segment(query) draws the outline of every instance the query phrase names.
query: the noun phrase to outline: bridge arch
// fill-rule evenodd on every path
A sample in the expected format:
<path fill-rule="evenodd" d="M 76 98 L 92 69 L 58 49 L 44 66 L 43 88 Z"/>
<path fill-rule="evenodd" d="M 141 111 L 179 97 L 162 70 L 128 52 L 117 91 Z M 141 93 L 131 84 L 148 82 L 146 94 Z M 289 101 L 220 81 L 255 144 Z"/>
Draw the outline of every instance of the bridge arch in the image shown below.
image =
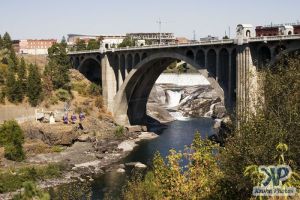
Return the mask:
<path fill-rule="evenodd" d="M 204 68 L 205 68 L 205 52 L 201 49 L 199 49 L 196 54 L 196 60 L 197 64 Z"/>
<path fill-rule="evenodd" d="M 135 53 L 134 60 L 134 67 L 138 66 L 137 65 L 140 61 L 140 55 L 137 53 Z"/>
<path fill-rule="evenodd" d="M 186 55 L 189 59 L 194 60 L 194 52 L 191 50 L 187 50 Z"/>
<path fill-rule="evenodd" d="M 268 64 L 271 60 L 271 52 L 269 48 L 270 47 L 263 45 L 265 46 L 261 46 L 258 50 L 258 68 L 261 69 Z"/>
<path fill-rule="evenodd" d="M 216 78 L 216 74 L 217 56 L 216 51 L 214 49 L 210 49 L 207 53 L 207 66 L 206 66 L 210 76 L 214 78 Z"/>
<path fill-rule="evenodd" d="M 147 53 L 145 51 L 142 55 L 141 60 L 143 60 L 147 57 Z"/>
<path fill-rule="evenodd" d="M 128 54 L 127 56 L 127 60 L 126 58 L 127 64 L 126 62 L 127 66 L 127 70 L 126 68 L 128 74 L 132 69 L 133 67 L 133 58 L 132 54 Z"/>
<path fill-rule="evenodd" d="M 222 97 L 224 95 L 223 91 L 219 84 L 211 77 L 208 77 L 208 73 L 206 69 L 204 69 L 193 60 L 185 55 L 177 53 L 171 52 L 165 52 L 161 53 L 156 53 L 149 56 L 139 63 L 137 65 L 127 76 L 114 99 L 113 113 L 115 118 L 118 123 L 123 124 L 144 124 L 147 120 L 146 110 L 146 106 L 150 92 L 154 85 L 156 80 L 159 76 L 170 64 L 176 60 L 181 60 L 191 65 L 197 69 L 203 75 L 204 75 L 211 84 Z"/>
<path fill-rule="evenodd" d="M 123 81 L 125 78 L 125 69 L 126 71 L 125 66 L 126 68 L 125 61 L 125 56 L 126 55 L 122 54 L 120 56 L 120 68 L 121 74 Z"/>
<path fill-rule="evenodd" d="M 86 78 L 92 82 L 93 82 L 102 86 L 102 78 L 101 65 L 100 61 L 99 61 L 93 57 L 87 57 L 83 59 L 81 63 L 78 67 L 78 69 Z M 79 57 L 76 57 L 75 62 L 75 66 L 76 68 L 76 63 L 79 62 Z"/>

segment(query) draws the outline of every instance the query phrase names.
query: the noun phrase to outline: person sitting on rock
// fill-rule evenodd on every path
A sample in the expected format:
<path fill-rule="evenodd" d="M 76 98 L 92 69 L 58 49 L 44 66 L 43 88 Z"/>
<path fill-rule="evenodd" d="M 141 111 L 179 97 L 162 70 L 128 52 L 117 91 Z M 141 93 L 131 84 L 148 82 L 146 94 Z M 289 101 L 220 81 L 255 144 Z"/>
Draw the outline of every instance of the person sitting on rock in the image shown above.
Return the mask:
<path fill-rule="evenodd" d="M 79 129 L 83 130 L 82 122 L 85 118 L 85 116 L 83 112 L 80 112 L 79 117 L 80 122 L 79 123 Z"/>
<path fill-rule="evenodd" d="M 72 124 L 75 124 L 77 120 L 77 118 L 74 112 L 71 117 L 71 120 Z"/>
<path fill-rule="evenodd" d="M 68 114 L 65 114 L 63 117 L 63 122 L 64 124 L 68 124 Z"/>

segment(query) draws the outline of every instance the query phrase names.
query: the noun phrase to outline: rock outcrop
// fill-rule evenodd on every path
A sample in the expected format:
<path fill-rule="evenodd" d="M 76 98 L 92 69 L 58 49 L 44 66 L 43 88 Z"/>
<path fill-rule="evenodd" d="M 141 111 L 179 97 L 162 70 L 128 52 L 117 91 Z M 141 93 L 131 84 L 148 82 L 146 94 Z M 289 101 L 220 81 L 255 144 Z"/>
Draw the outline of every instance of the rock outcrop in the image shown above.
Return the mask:
<path fill-rule="evenodd" d="M 23 129 L 25 133 L 25 137 L 29 139 L 39 139 L 43 141 L 45 143 L 49 145 L 70 145 L 74 143 L 74 142 L 78 137 L 78 133 L 74 130 L 74 126 L 70 125 L 55 124 L 51 124 L 35 122 L 27 122 L 22 124 L 22 129 Z"/>

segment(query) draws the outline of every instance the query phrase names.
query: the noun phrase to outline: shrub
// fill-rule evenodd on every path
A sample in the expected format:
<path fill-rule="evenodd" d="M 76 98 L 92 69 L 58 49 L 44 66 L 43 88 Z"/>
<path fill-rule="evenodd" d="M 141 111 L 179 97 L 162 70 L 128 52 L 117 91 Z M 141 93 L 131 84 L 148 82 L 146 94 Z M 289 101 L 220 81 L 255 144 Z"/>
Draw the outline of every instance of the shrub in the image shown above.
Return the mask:
<path fill-rule="evenodd" d="M 57 97 L 60 101 L 64 101 L 63 102 L 71 100 L 71 96 L 69 92 L 66 90 L 62 89 L 58 89 L 55 93 Z"/>
<path fill-rule="evenodd" d="M 215 192 L 219 187 L 218 182 L 222 177 L 222 173 L 217 163 L 217 160 L 213 152 L 219 147 L 208 140 L 201 140 L 199 133 L 197 133 L 193 143 L 190 147 L 187 147 L 184 153 L 178 152 L 174 150 L 170 150 L 166 163 L 159 153 L 156 153 L 153 160 L 153 169 L 146 174 L 144 179 L 138 176 L 129 182 L 123 193 L 125 199 L 223 199 L 219 196 L 216 196 Z M 187 166 L 183 166 L 182 161 L 186 158 L 188 162 Z"/>
<path fill-rule="evenodd" d="M 102 91 L 102 90 L 101 86 L 94 83 L 91 83 L 89 86 L 88 91 L 89 95 L 93 96 L 97 96 L 101 95 Z"/>
<path fill-rule="evenodd" d="M 124 126 L 118 126 L 115 128 L 114 135 L 118 138 L 120 138 L 124 136 L 125 130 Z"/>
<path fill-rule="evenodd" d="M 14 195 L 13 200 L 20 200 L 35 199 L 46 200 L 50 200 L 50 195 L 46 192 L 41 191 L 43 190 L 38 189 L 35 183 L 30 181 L 25 181 L 27 182 L 24 182 L 22 186 L 23 186 L 24 190 L 18 194 Z"/>
<path fill-rule="evenodd" d="M 5 157 L 8 159 L 16 161 L 20 161 L 24 160 L 25 156 L 25 154 L 23 150 L 24 137 L 22 129 L 20 127 L 16 121 L 12 120 L 13 121 L 5 121 L 3 125 L 0 128 L 0 144 L 4 146 L 5 153 Z"/>
<path fill-rule="evenodd" d="M 88 94 L 87 89 L 87 85 L 85 83 L 81 82 L 75 82 L 77 83 L 72 83 L 72 88 L 73 90 L 78 92 L 80 95 L 85 96 Z"/>

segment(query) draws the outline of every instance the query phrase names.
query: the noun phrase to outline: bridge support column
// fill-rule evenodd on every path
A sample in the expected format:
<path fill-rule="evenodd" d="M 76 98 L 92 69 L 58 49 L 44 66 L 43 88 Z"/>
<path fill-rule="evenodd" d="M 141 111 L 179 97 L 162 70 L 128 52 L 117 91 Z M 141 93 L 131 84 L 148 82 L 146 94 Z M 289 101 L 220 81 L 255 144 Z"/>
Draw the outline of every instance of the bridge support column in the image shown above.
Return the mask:
<path fill-rule="evenodd" d="M 120 89 L 120 88 L 123 83 L 122 71 L 121 67 L 122 67 L 119 63 L 118 72 L 118 79 L 119 81 L 118 82 L 119 86 L 118 84 L 118 89 Z"/>
<path fill-rule="evenodd" d="M 229 56 L 228 60 L 229 58 L 228 62 L 229 60 L 228 67 L 229 67 L 228 70 L 228 82 L 227 80 L 228 89 L 227 94 L 229 107 L 232 112 L 232 100 L 231 96 L 232 92 L 232 84 L 231 86 L 232 78 L 231 76 L 232 72 L 232 61 L 231 56 L 232 58 L 232 53 L 230 50 L 228 56 Z"/>
<path fill-rule="evenodd" d="M 219 50 L 216 50 L 216 67 L 215 65 L 216 69 L 216 81 L 219 82 L 220 72 L 221 65 L 220 67 L 219 65 L 221 64 L 219 60 L 220 54 L 219 56 L 220 52 Z"/>
<path fill-rule="evenodd" d="M 237 110 L 237 114 L 238 120 L 247 120 L 249 114 L 254 112 L 255 114 L 255 105 L 256 107 L 258 89 L 257 88 L 257 79 L 256 68 L 253 64 L 250 48 L 249 46 L 245 45 L 238 47 L 237 56 Z"/>
<path fill-rule="evenodd" d="M 113 67 L 111 65 L 107 55 L 104 55 L 102 59 L 101 58 L 102 74 L 102 85 L 103 91 L 102 91 L 104 103 L 109 111 L 111 112 L 113 111 L 114 97 L 116 94 L 117 83 Z"/>

